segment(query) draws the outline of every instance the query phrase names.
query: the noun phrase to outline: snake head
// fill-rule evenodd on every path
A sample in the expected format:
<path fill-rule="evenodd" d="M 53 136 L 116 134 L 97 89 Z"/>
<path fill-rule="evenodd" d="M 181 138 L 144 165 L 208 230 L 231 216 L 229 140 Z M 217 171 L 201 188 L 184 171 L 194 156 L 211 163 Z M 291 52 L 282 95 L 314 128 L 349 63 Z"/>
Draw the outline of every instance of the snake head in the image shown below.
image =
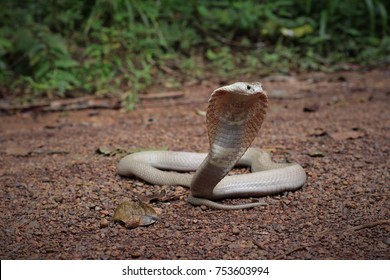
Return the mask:
<path fill-rule="evenodd" d="M 217 89 L 212 93 L 215 94 L 219 92 L 228 92 L 233 93 L 239 95 L 249 96 L 252 95 L 259 95 L 259 94 L 264 96 L 264 98 L 267 98 L 267 94 L 263 88 L 261 83 L 257 82 L 237 82 L 230 85 L 224 86 Z"/>

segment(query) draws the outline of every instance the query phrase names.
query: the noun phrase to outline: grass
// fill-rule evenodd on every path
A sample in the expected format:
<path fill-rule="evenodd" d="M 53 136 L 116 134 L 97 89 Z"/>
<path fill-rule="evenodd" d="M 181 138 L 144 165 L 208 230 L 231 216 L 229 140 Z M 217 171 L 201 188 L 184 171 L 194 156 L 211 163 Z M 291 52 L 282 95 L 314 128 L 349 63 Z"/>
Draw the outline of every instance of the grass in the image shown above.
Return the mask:
<path fill-rule="evenodd" d="M 343 1 L 323 0 L 234 1 L 230 0 L 218 1 L 194 0 L 190 1 L 168 0 L 125 1 L 93 0 L 84 1 L 72 0 L 45 1 L 41 0 L 28 0 L 22 1 L 2 0 L 0 14 L 0 85 L 2 97 L 21 96 L 26 103 L 44 97 L 64 97 L 91 94 L 99 96 L 117 96 L 122 98 L 124 106 L 130 109 L 135 106 L 138 94 L 151 85 L 156 83 L 168 88 L 180 87 L 187 80 L 199 80 L 214 75 L 226 78 L 262 75 L 272 72 L 286 73 L 290 71 L 334 70 L 342 63 L 354 63 L 362 65 L 373 65 L 388 64 L 390 59 L 389 1 L 371 0 L 347 0 Z"/>

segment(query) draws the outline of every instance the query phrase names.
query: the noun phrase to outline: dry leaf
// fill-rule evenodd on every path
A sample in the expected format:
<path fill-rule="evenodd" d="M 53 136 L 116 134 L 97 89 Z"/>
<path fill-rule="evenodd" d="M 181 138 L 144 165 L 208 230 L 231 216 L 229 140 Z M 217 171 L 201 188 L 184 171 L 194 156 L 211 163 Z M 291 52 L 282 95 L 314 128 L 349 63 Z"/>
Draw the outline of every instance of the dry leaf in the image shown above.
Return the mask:
<path fill-rule="evenodd" d="M 108 147 L 102 146 L 104 147 L 98 147 L 96 150 L 96 152 L 97 154 L 101 154 L 107 156 L 113 155 L 112 154 L 115 149 L 113 149 Z"/>
<path fill-rule="evenodd" d="M 118 206 L 115 210 L 113 218 L 114 221 L 119 221 L 124 223 L 127 228 L 135 228 L 139 226 L 144 226 L 152 224 L 157 220 L 157 214 L 155 210 L 151 206 L 140 201 L 125 201 Z"/>
<path fill-rule="evenodd" d="M 145 100 L 155 99 L 174 98 L 179 98 L 184 96 L 184 92 L 182 91 L 172 91 L 170 92 L 152 93 L 147 94 L 143 95 L 140 95 L 139 98 Z"/>
<path fill-rule="evenodd" d="M 311 151 L 307 153 L 309 154 L 308 155 L 311 157 L 325 157 L 325 153 L 321 151 Z"/>
<path fill-rule="evenodd" d="M 263 148 L 266 151 L 270 153 L 281 152 L 286 151 L 286 147 L 281 145 L 274 145 L 276 146 L 271 146 Z"/>
<path fill-rule="evenodd" d="M 31 152 L 31 150 L 27 148 L 23 147 L 13 146 L 6 148 L 6 154 L 16 156 L 26 156 L 30 154 Z"/>
<path fill-rule="evenodd" d="M 365 134 L 363 131 L 346 131 L 344 132 L 330 133 L 330 136 L 335 140 L 340 141 L 350 139 L 355 139 L 360 138 L 366 135 Z"/>
<path fill-rule="evenodd" d="M 310 133 L 309 131 L 309 136 L 313 136 L 317 137 L 327 135 L 327 131 L 322 128 L 316 127 L 318 128 L 314 128 Z"/>

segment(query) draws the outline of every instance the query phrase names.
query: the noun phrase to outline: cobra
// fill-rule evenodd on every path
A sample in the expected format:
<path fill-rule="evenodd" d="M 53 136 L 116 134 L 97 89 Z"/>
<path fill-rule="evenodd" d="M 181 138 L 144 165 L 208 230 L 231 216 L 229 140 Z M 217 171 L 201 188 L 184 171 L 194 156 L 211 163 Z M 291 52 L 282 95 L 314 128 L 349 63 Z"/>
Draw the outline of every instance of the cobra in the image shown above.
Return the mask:
<path fill-rule="evenodd" d="M 209 100 L 206 116 L 209 142 L 209 153 L 203 153 L 166 151 L 145 151 L 128 155 L 121 159 L 118 166 L 118 174 L 122 176 L 136 176 L 152 184 L 161 185 L 179 185 L 190 188 L 188 202 L 194 205 L 205 205 L 211 208 L 226 210 L 249 208 L 265 204 L 262 202 L 258 202 L 234 205 L 221 203 L 217 201 L 228 198 L 263 196 L 296 190 L 306 183 L 306 174 L 303 168 L 297 163 L 278 163 L 273 161 L 269 153 L 264 150 L 256 148 L 249 148 L 259 131 L 264 120 L 268 104 L 268 97 L 261 84 L 257 82 L 253 83 L 238 82 L 214 90 Z M 227 176 L 228 172 L 237 165 L 250 167 L 251 173 Z M 184 171 L 196 171 L 193 175 L 182 172 Z"/>

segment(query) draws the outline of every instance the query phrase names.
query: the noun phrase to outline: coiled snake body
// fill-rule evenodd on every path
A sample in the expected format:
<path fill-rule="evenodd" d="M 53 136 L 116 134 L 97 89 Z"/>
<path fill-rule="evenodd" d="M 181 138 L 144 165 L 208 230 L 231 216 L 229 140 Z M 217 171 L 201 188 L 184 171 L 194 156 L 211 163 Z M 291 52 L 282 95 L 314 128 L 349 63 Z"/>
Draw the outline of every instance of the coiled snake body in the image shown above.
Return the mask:
<path fill-rule="evenodd" d="M 122 176 L 130 176 L 134 175 L 150 183 L 160 185 L 180 185 L 191 188 L 188 202 L 194 205 L 205 205 L 212 208 L 228 210 L 254 207 L 263 204 L 262 202 L 234 205 L 223 204 L 213 201 L 227 198 L 240 197 L 261 196 L 299 189 L 306 182 L 306 173 L 298 163 L 277 163 L 272 161 L 269 154 L 264 150 L 253 148 L 248 148 L 256 136 L 263 122 L 268 104 L 268 98 L 260 83 L 250 83 L 238 82 L 233 84 L 216 89 L 210 97 L 207 112 L 207 124 L 210 147 L 208 154 L 200 153 L 164 151 L 150 151 L 135 153 L 122 158 L 118 166 L 118 174 Z M 252 173 L 248 174 L 225 176 L 236 165 L 250 166 Z M 167 170 L 182 171 L 196 171 L 194 175 L 172 172 Z"/>

